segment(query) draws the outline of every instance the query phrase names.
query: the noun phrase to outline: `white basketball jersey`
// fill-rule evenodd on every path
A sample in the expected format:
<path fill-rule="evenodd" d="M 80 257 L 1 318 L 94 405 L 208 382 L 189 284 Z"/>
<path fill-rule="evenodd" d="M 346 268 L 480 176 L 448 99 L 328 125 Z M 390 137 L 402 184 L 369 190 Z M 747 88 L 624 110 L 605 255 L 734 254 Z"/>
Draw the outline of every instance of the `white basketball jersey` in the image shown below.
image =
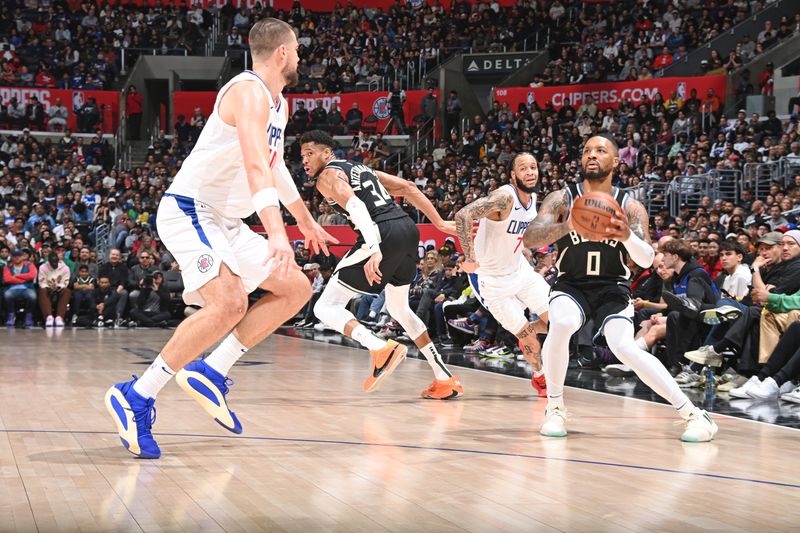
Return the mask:
<path fill-rule="evenodd" d="M 516 272 L 525 260 L 522 254 L 523 247 L 522 240 L 524 231 L 536 216 L 536 195 L 533 193 L 529 205 L 522 205 L 516 190 L 512 185 L 504 185 L 499 189 L 509 191 L 514 199 L 514 205 L 508 217 L 501 221 L 496 221 L 485 218 L 480 219 L 477 233 L 475 239 L 475 257 L 480 266 L 476 272 L 480 275 L 503 276 Z"/>
<path fill-rule="evenodd" d="M 218 112 L 219 103 L 229 88 L 238 82 L 257 82 L 263 88 L 270 103 L 270 122 L 266 125 L 269 146 L 268 163 L 271 169 L 275 169 L 276 165 L 283 162 L 284 148 L 284 137 L 287 121 L 287 102 L 280 93 L 277 99 L 273 98 L 263 81 L 252 71 L 244 71 L 230 80 L 218 93 L 213 109 L 194 147 L 168 189 L 168 193 L 192 198 L 210 206 L 227 218 L 245 218 L 254 212 L 251 195 L 243 162 L 243 156 L 236 128 L 224 122 Z"/>

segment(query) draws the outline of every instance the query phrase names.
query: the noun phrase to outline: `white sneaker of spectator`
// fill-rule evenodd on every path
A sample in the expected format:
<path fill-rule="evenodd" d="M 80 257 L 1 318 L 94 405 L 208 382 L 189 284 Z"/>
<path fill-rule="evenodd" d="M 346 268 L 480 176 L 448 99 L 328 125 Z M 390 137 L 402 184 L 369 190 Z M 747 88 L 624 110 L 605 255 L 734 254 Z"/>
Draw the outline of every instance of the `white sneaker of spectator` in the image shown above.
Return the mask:
<path fill-rule="evenodd" d="M 56 328 L 63 328 L 64 326 L 64 322 L 62 318 L 63 317 L 57 316 L 55 318 L 55 324 L 54 324 Z"/>
<path fill-rule="evenodd" d="M 46 317 L 45 326 L 46 327 L 53 327 L 54 325 L 54 317 L 51 315 L 50 315 Z"/>
<path fill-rule="evenodd" d="M 752 398 L 748 393 L 749 390 L 754 387 L 760 385 L 760 381 L 757 376 L 754 375 L 743 385 L 740 387 L 732 389 L 730 392 L 731 397 L 738 398 Z"/>
<path fill-rule="evenodd" d="M 800 404 L 800 387 L 795 387 L 792 391 L 787 393 L 781 394 L 780 399 L 789 402 L 796 403 Z"/>
<path fill-rule="evenodd" d="M 750 397 L 757 399 L 777 399 L 781 394 L 791 392 L 794 387 L 791 382 L 785 382 L 780 388 L 772 377 L 768 377 L 758 384 L 751 387 L 747 392 Z"/>

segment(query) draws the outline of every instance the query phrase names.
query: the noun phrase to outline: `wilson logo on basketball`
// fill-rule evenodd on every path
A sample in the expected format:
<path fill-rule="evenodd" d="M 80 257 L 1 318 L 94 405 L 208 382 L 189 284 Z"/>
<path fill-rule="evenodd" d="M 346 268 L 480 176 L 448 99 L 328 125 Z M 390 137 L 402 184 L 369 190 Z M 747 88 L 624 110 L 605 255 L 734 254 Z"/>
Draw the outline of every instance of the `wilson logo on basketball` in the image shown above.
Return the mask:
<path fill-rule="evenodd" d="M 607 204 L 603 202 L 594 199 L 588 198 L 584 200 L 587 207 L 592 207 L 600 209 L 605 211 L 612 215 L 616 214 L 615 213 L 615 209 Z M 600 217 L 595 217 L 596 222 Z"/>
<path fill-rule="evenodd" d="M 212 267 L 214 263 L 213 258 L 207 254 L 203 254 L 198 258 L 197 263 L 197 268 L 201 273 L 205 273 L 209 271 Z"/>
<path fill-rule="evenodd" d="M 379 119 L 387 119 L 390 115 L 390 110 L 388 100 L 386 97 L 379 97 L 374 101 L 373 106 L 373 114 Z"/>

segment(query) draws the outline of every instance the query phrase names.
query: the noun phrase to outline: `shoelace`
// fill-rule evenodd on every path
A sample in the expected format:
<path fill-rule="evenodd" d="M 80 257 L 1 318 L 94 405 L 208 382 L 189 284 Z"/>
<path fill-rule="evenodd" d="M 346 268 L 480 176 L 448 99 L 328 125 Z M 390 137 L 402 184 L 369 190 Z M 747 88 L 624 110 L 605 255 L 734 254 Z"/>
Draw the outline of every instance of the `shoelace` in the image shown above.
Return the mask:
<path fill-rule="evenodd" d="M 226 377 L 225 381 L 221 384 L 220 389 L 223 395 L 226 395 L 228 392 L 230 387 L 232 387 L 235 383 L 233 379 L 229 377 Z"/>
<path fill-rule="evenodd" d="M 133 420 L 137 425 L 138 428 L 140 422 L 142 422 L 145 427 L 141 428 L 145 431 L 141 431 L 140 435 L 148 434 L 156 420 L 156 409 L 154 405 L 151 405 L 150 409 L 145 410 L 137 416 L 136 412 L 131 409 L 126 409 L 133 413 Z"/>

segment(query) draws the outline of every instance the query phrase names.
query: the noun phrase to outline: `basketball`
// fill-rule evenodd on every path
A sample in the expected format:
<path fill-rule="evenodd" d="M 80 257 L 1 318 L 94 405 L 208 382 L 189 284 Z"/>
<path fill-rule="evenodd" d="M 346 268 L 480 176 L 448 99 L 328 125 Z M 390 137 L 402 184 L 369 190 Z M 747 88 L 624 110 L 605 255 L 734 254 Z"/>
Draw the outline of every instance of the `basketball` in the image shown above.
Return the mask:
<path fill-rule="evenodd" d="M 599 241 L 607 238 L 605 230 L 608 226 L 613 215 L 618 211 L 622 211 L 618 203 L 611 195 L 601 192 L 589 192 L 576 199 L 571 210 L 571 219 L 575 231 L 584 238 L 588 240 Z"/>

